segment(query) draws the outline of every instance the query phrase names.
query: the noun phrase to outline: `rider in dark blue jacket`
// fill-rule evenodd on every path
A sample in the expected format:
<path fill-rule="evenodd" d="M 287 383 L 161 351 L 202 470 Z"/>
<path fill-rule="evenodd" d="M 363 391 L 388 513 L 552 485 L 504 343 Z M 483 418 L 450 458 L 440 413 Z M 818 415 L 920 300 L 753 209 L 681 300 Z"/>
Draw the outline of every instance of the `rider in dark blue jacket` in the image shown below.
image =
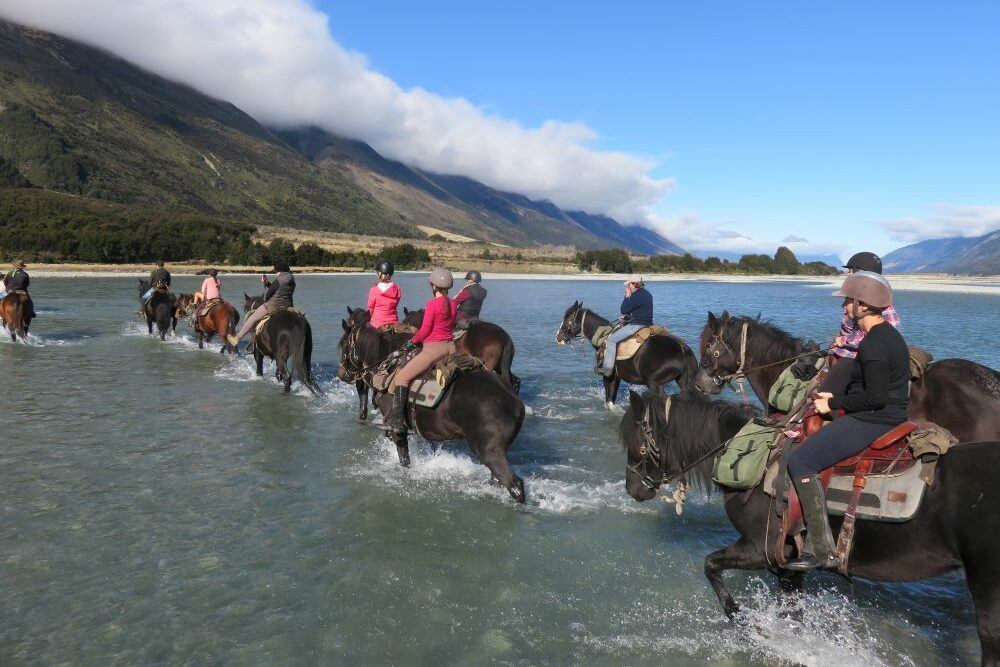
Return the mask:
<path fill-rule="evenodd" d="M 617 347 L 618 343 L 626 339 L 644 327 L 652 325 L 653 319 L 653 302 L 652 295 L 645 289 L 641 276 L 631 276 L 625 282 L 625 295 L 620 308 L 622 325 L 615 331 L 609 335 L 606 341 L 603 362 L 598 372 L 606 377 L 610 377 L 613 373 Z"/>

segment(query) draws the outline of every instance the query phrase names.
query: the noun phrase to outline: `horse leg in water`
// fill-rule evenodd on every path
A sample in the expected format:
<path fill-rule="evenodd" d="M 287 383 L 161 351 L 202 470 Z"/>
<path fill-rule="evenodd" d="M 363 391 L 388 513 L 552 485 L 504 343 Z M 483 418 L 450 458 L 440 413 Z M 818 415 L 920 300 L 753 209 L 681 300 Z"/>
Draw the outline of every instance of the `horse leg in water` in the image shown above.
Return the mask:
<path fill-rule="evenodd" d="M 288 352 L 287 350 L 283 353 L 279 353 L 279 358 L 276 359 L 277 371 L 279 381 L 283 381 L 284 387 L 284 393 L 290 393 L 292 381 L 292 374 L 290 369 L 288 366 Z"/>
<path fill-rule="evenodd" d="M 359 421 L 367 421 L 367 416 L 368 412 L 367 408 L 368 398 L 368 386 L 361 380 L 357 380 L 355 383 L 357 393 L 359 400 Z"/>
<path fill-rule="evenodd" d="M 205 336 L 203 331 L 198 327 L 196 327 L 196 334 L 198 346 L 199 350 L 204 348 L 204 342 Z"/>
<path fill-rule="evenodd" d="M 147 314 L 146 316 L 146 320 L 148 327 L 148 331 L 149 335 L 153 335 L 153 331 L 154 319 L 152 318 Z"/>
<path fill-rule="evenodd" d="M 259 349 L 259 342 L 254 348 L 254 355 L 256 366 L 256 375 L 259 377 L 263 375 L 263 363 L 264 357 L 263 353 Z"/>
<path fill-rule="evenodd" d="M 409 467 L 411 462 L 410 459 L 408 447 L 408 436 L 406 432 L 401 433 L 403 434 L 395 434 L 395 443 L 397 448 L 397 452 L 400 465 L 404 467 Z"/>
<path fill-rule="evenodd" d="M 722 573 L 730 569 L 767 569 L 768 564 L 758 548 L 742 536 L 738 541 L 725 548 L 715 551 L 706 556 L 704 563 L 705 574 L 713 588 L 728 618 L 732 620 L 739 611 L 739 606 L 735 601 L 723 582 Z"/>
<path fill-rule="evenodd" d="M 605 401 L 608 408 L 612 408 L 615 403 L 621 380 L 616 369 L 611 377 L 603 377 L 605 396 Z"/>

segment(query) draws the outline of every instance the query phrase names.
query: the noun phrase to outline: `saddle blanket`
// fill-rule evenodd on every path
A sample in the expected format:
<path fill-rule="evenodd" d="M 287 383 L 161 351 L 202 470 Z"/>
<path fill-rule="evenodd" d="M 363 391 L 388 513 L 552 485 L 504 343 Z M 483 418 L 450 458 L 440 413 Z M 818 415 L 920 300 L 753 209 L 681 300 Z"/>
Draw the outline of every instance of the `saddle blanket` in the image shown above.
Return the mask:
<path fill-rule="evenodd" d="M 888 522 L 902 522 L 913 518 L 919 508 L 927 485 L 922 478 L 924 463 L 919 461 L 899 472 L 890 472 L 886 474 L 870 474 L 865 477 L 865 487 L 860 495 L 855 515 L 859 519 Z M 841 516 L 846 513 L 854 484 L 854 475 L 832 475 L 826 491 L 827 510 L 830 515 Z M 781 461 L 775 460 L 768 468 L 764 478 L 764 491 L 773 497 Z"/>
<path fill-rule="evenodd" d="M 657 335 L 670 335 L 669 329 L 662 325 L 652 325 L 641 329 L 628 338 L 618 343 L 616 350 L 616 361 L 630 360 L 649 337 Z M 591 340 L 599 349 L 599 355 L 603 357 L 606 341 L 614 329 L 613 325 L 607 325 L 597 330 Z"/>
<path fill-rule="evenodd" d="M 270 318 L 281 312 L 289 312 L 304 316 L 305 312 L 297 308 L 292 307 L 290 308 L 280 308 L 268 314 L 255 324 L 254 335 L 256 336 L 260 335 Z"/>

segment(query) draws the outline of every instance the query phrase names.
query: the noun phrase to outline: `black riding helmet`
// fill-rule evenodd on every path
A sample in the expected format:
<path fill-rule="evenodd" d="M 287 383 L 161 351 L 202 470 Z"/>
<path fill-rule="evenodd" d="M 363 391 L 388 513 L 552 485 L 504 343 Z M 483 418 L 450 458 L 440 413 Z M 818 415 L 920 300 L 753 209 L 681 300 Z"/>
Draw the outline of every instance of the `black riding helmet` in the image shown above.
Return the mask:
<path fill-rule="evenodd" d="M 394 274 L 394 266 L 391 260 L 382 258 L 378 261 L 375 266 L 375 270 L 380 274 L 384 274 L 390 277 Z"/>
<path fill-rule="evenodd" d="M 482 283 L 482 277 L 480 272 L 475 270 L 469 270 L 465 276 L 465 280 L 471 280 L 477 283 Z"/>
<path fill-rule="evenodd" d="M 867 271 L 882 274 L 882 261 L 876 254 L 869 252 L 860 252 L 853 255 L 843 267 L 855 271 Z"/>
<path fill-rule="evenodd" d="M 286 272 L 292 271 L 287 263 L 275 263 L 273 269 L 275 273 Z"/>

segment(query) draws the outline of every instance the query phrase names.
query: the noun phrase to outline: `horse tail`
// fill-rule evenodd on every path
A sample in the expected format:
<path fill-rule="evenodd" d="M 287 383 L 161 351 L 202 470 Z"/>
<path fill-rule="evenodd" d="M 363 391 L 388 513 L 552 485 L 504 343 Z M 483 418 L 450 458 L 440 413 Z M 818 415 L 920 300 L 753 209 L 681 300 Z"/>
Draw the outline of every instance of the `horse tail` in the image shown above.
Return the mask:
<path fill-rule="evenodd" d="M 692 348 L 682 340 L 678 339 L 681 345 L 682 351 L 682 370 L 676 381 L 683 394 L 687 393 L 695 390 L 695 384 L 698 372 L 698 363 Z"/>
<path fill-rule="evenodd" d="M 301 382 L 307 387 L 315 397 L 324 394 L 313 381 L 311 373 L 311 358 L 313 343 L 311 329 L 307 321 L 303 318 L 304 332 L 294 338 L 291 351 L 291 359 Z"/>
<path fill-rule="evenodd" d="M 511 367 L 516 350 L 513 340 L 509 338 L 503 347 L 498 367 L 497 369 L 501 378 L 515 393 L 519 393 L 520 387 L 520 379 L 512 373 Z"/>
<path fill-rule="evenodd" d="M 237 327 L 240 317 L 238 310 L 234 307 L 230 306 L 230 307 L 227 313 L 227 318 L 226 335 L 235 335 L 237 332 Z"/>

